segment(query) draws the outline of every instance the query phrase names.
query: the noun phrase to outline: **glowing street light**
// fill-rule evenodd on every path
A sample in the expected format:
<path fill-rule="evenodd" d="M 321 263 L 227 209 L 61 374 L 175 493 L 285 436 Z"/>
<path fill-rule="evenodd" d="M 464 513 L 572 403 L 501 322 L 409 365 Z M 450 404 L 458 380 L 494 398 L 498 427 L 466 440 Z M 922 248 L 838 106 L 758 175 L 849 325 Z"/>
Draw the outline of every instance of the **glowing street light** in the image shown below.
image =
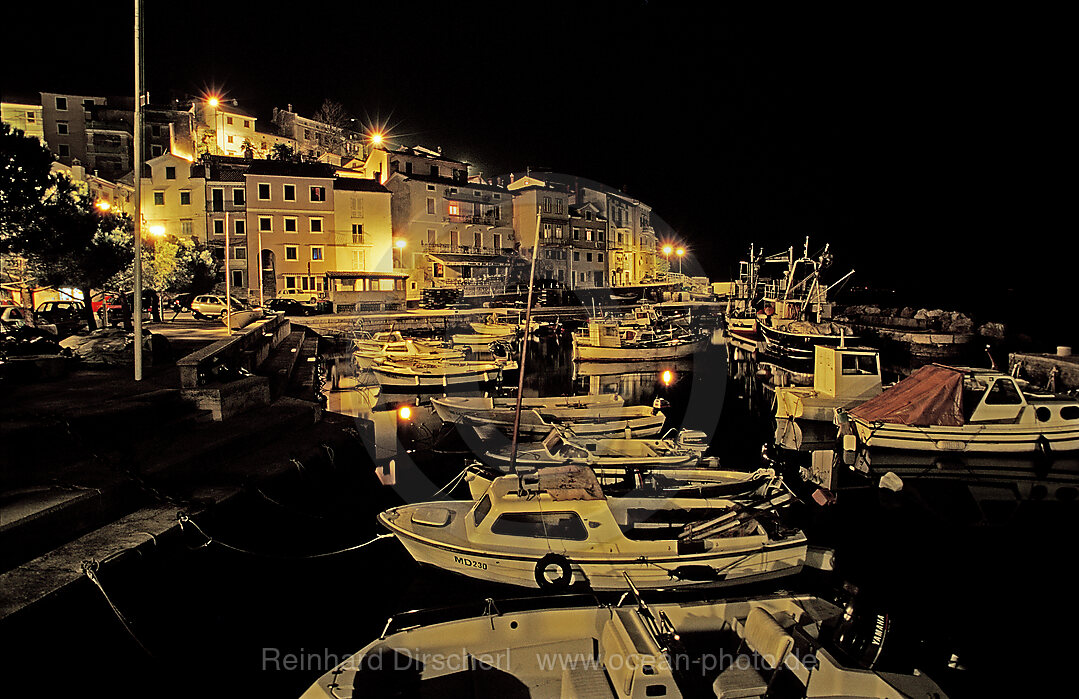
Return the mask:
<path fill-rule="evenodd" d="M 671 370 L 663 370 L 661 377 L 662 381 L 665 386 L 669 386 L 673 379 L 673 374 Z"/>
<path fill-rule="evenodd" d="M 215 96 L 212 96 L 207 99 L 207 104 L 212 107 L 217 107 L 219 104 L 219 98 Z"/>
<path fill-rule="evenodd" d="M 679 247 L 676 251 L 678 257 L 679 263 L 679 274 L 683 273 L 682 272 L 682 257 L 685 255 L 686 251 L 683 247 Z"/>
<path fill-rule="evenodd" d="M 404 249 L 407 245 L 407 241 L 403 239 L 397 239 L 394 244 L 396 248 L 400 249 Z"/>
<path fill-rule="evenodd" d="M 666 244 L 662 249 L 662 251 L 667 261 L 666 272 L 667 277 L 669 278 L 669 272 L 670 268 L 669 261 L 669 257 L 673 250 L 673 248 L 670 244 Z"/>
<path fill-rule="evenodd" d="M 99 210 L 103 212 L 107 212 L 111 209 L 111 205 L 108 201 L 100 200 L 95 203 L 95 207 Z"/>
<path fill-rule="evenodd" d="M 156 225 L 149 227 L 149 231 L 152 236 L 157 237 L 161 237 L 165 235 L 166 231 L 165 227 L 162 225 Z"/>
<path fill-rule="evenodd" d="M 370 140 L 373 145 L 380 145 L 383 140 L 383 135 L 379 132 L 375 132 L 370 135 Z"/>

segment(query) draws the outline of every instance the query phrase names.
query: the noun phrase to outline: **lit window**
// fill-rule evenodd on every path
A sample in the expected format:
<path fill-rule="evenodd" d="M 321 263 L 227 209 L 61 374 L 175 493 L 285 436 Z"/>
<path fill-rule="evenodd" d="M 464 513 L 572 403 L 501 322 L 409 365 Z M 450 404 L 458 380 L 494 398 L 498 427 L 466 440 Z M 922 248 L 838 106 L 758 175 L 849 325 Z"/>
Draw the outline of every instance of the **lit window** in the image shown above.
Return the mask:
<path fill-rule="evenodd" d="M 311 246 L 311 261 L 323 261 L 323 247 L 319 246 Z"/>
<path fill-rule="evenodd" d="M 456 203 L 449 203 L 449 215 L 454 216 L 459 215 L 459 205 Z"/>
<path fill-rule="evenodd" d="M 315 202 L 321 202 L 326 201 L 326 192 L 325 187 L 313 186 L 310 189 L 310 201 Z"/>

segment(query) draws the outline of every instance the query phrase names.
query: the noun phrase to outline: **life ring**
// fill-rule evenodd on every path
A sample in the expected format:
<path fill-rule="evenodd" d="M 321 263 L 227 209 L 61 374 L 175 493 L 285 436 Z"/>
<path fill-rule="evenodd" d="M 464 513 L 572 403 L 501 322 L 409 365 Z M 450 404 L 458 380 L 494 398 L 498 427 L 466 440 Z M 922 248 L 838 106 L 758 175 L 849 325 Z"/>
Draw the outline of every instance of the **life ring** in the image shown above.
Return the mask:
<path fill-rule="evenodd" d="M 570 562 L 566 557 L 559 554 L 549 553 L 541 558 L 537 563 L 535 569 L 535 579 L 540 589 L 545 590 L 559 590 L 567 588 L 572 580 L 572 570 Z M 560 576 L 554 580 L 549 579 L 546 575 L 547 568 L 552 565 L 557 566 L 560 570 Z"/>

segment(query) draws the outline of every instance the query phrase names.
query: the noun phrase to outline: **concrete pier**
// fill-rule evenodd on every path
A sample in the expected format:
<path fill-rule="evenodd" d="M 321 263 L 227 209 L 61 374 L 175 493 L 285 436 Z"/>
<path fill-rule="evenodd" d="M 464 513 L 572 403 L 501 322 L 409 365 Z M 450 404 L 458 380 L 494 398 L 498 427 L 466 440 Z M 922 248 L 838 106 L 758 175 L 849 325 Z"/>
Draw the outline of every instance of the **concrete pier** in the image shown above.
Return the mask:
<path fill-rule="evenodd" d="M 1059 393 L 1079 389 L 1079 357 L 1073 354 L 1063 355 L 1044 353 L 1009 353 L 1008 370 L 1013 373 L 1019 364 L 1018 376 L 1029 381 L 1035 386 L 1041 388 L 1049 387 L 1051 378 L 1055 384 L 1050 388 Z"/>

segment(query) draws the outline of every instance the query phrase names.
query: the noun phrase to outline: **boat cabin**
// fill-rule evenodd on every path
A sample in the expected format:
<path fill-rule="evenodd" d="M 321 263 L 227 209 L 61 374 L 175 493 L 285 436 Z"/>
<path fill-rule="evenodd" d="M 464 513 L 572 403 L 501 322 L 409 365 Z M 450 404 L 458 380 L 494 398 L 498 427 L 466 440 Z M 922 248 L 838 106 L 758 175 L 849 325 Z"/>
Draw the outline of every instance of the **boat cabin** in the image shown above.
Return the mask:
<path fill-rule="evenodd" d="M 878 351 L 870 348 L 847 347 L 834 347 L 822 345 L 815 345 L 815 363 L 813 377 L 813 386 L 818 395 L 830 398 L 857 399 L 866 400 L 882 393 L 882 381 Z"/>
<path fill-rule="evenodd" d="M 1047 394 L 1028 393 L 1023 389 L 1029 387 L 1027 383 L 992 370 L 968 369 L 964 376 L 962 397 L 964 417 L 967 423 L 1025 423 L 1029 424 L 1048 423 L 1074 423 L 1079 420 L 1079 402 L 1066 397 Z"/>

